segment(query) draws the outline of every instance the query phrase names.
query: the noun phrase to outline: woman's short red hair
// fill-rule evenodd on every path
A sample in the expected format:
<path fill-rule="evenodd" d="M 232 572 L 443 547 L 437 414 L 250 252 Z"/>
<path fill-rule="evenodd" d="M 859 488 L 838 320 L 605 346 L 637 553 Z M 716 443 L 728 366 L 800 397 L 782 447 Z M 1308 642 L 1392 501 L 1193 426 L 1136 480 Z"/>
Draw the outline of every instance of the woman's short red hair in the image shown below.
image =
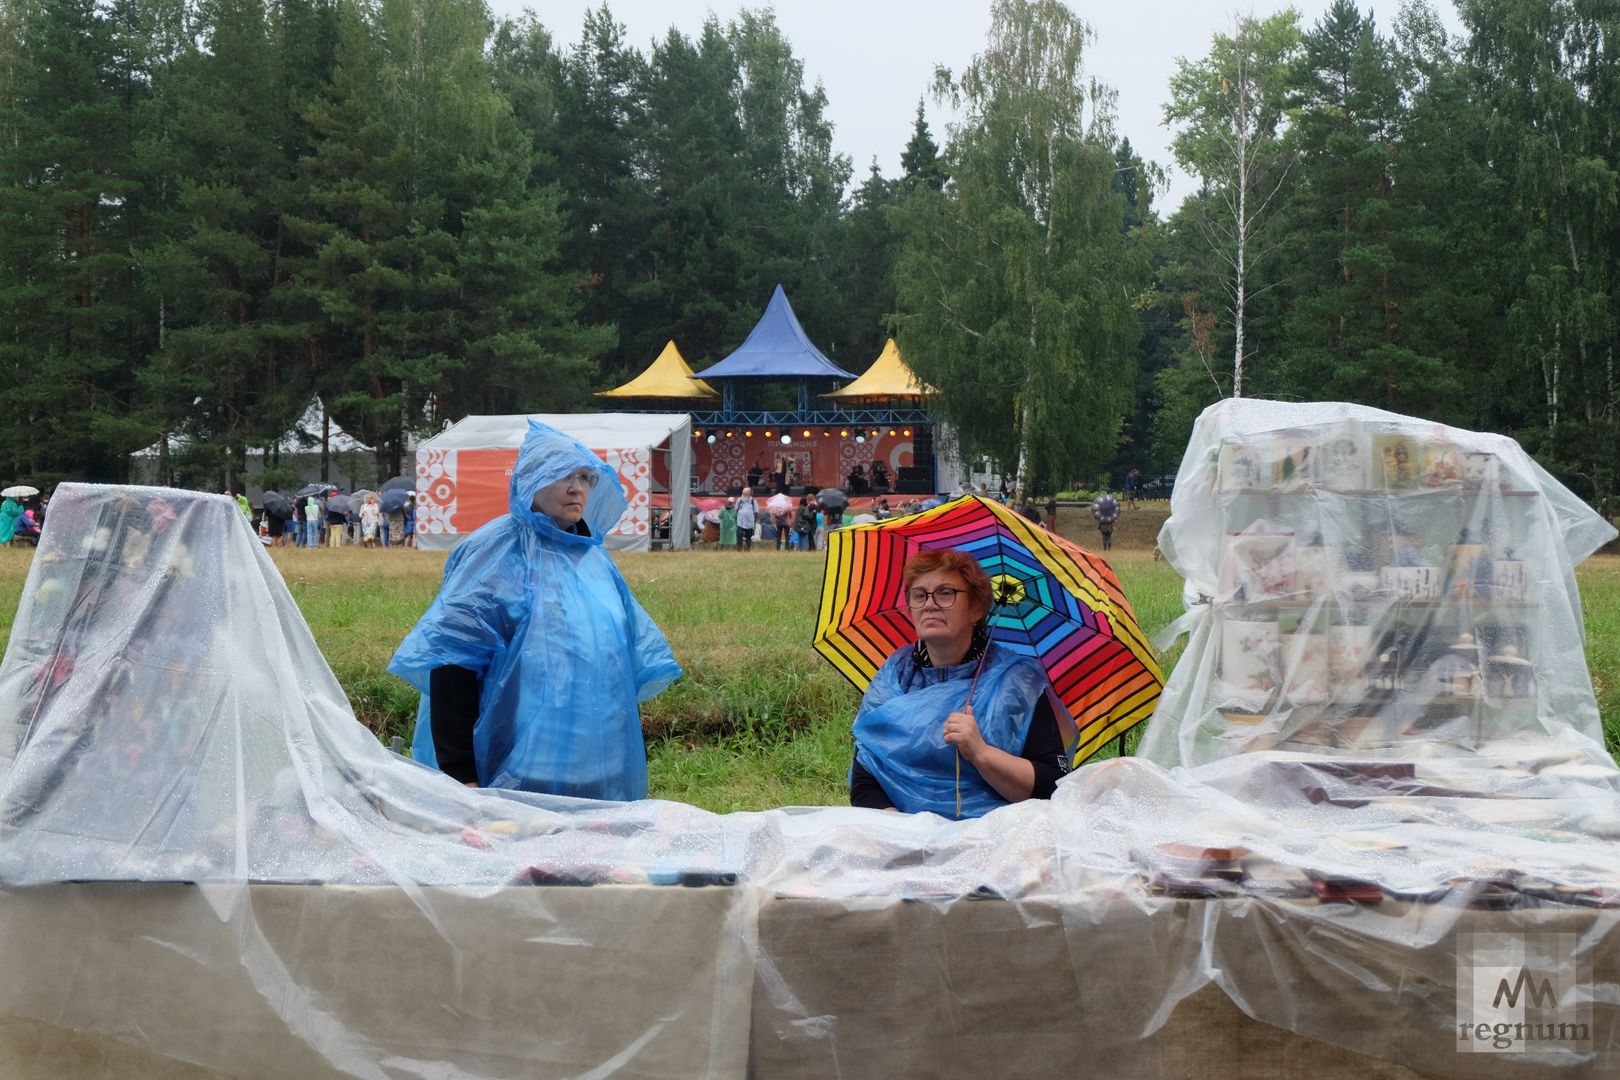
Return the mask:
<path fill-rule="evenodd" d="M 964 581 L 970 601 L 980 613 L 988 613 L 992 600 L 992 586 L 988 574 L 975 558 L 957 549 L 936 549 L 922 551 L 910 557 L 904 567 L 902 577 L 902 593 L 906 593 L 919 578 L 936 571 L 954 572 Z"/>

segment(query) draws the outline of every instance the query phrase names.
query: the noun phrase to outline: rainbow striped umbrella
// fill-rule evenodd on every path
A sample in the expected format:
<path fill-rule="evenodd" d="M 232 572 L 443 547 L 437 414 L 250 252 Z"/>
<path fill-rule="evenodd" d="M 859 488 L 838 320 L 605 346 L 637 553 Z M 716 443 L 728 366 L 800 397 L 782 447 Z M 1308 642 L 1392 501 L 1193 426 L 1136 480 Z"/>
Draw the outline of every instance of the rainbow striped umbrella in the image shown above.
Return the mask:
<path fill-rule="evenodd" d="M 888 656 L 916 639 L 901 593 L 901 574 L 908 557 L 921 550 L 955 548 L 974 556 L 990 575 L 995 599 L 988 626 L 993 641 L 1040 660 L 1079 730 L 1073 760 L 1084 761 L 1107 742 L 1153 714 L 1164 676 L 1109 565 L 1097 556 L 1021 517 L 1001 504 L 969 495 L 911 517 L 831 531 L 814 647 L 863 692 Z"/>

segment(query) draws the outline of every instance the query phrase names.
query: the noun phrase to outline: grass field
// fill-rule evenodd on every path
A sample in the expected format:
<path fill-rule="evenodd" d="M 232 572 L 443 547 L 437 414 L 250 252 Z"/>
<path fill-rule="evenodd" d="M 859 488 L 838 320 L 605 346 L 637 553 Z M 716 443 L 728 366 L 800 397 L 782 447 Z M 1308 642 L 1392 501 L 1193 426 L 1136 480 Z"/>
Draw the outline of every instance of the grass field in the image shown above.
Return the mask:
<path fill-rule="evenodd" d="M 620 557 L 620 563 L 631 586 L 668 636 L 686 673 L 681 681 L 644 707 L 654 795 L 721 811 L 843 802 L 850 749 L 849 726 L 859 695 L 809 647 L 821 579 L 821 558 L 757 549 L 751 554 L 705 550 Z M 360 720 L 383 737 L 409 734 L 417 702 L 415 692 L 384 670 L 393 651 L 437 592 L 444 556 L 408 550 L 378 551 L 277 549 L 272 555 Z M 1167 510 L 1162 503 L 1124 514 L 1110 558 L 1146 632 L 1152 635 L 1181 613 L 1180 579 L 1166 564 L 1152 558 L 1152 541 Z M 1620 556 L 1598 556 L 1579 569 L 1591 665 L 1611 751 L 1620 743 Z M 0 643 L 8 636 L 32 553 L 0 547 Z M 1060 530 L 1089 547 L 1097 541 L 1088 516 L 1075 508 L 1059 511 Z"/>

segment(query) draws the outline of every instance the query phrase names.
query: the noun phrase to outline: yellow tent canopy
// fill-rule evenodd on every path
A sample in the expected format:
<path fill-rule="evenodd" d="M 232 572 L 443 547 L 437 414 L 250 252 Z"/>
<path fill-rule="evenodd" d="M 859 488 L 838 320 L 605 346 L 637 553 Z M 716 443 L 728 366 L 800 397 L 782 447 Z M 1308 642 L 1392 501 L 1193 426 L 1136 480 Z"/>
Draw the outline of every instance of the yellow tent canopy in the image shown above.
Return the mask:
<path fill-rule="evenodd" d="M 634 398 L 713 399 L 719 396 L 708 384 L 701 380 L 692 378 L 693 370 L 681 355 L 674 342 L 670 339 L 657 357 L 643 372 L 625 384 L 610 390 L 597 392 L 595 396 L 614 398 Z"/>
<path fill-rule="evenodd" d="M 905 364 L 894 339 L 889 338 L 880 355 L 867 371 L 849 385 L 821 396 L 844 401 L 873 400 L 903 398 L 919 398 L 933 394 L 933 390 L 920 382 L 915 375 Z"/>

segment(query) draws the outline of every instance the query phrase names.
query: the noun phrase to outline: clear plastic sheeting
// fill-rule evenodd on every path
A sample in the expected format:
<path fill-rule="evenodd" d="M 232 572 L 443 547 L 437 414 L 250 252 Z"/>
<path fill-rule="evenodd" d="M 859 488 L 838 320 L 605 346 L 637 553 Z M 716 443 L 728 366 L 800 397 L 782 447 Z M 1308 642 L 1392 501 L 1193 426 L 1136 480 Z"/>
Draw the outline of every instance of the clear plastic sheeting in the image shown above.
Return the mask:
<path fill-rule="evenodd" d="M 1263 749 L 1351 752 L 1404 759 L 1414 752 L 1468 755 L 1517 736 L 1576 740 L 1604 761 L 1599 714 L 1585 663 L 1574 566 L 1617 535 L 1612 527 L 1504 436 L 1467 432 L 1355 405 L 1228 400 L 1208 408 L 1195 425 L 1158 544 L 1184 579 L 1188 614 L 1174 628 L 1192 633 L 1139 753 L 1166 765 L 1193 765 Z"/>
<path fill-rule="evenodd" d="M 154 489 L 62 487 L 31 572 L 0 676 L 0 1074 L 9 1077 L 744 1077 L 1051 1076 L 1065 1071 L 1157 1079 L 1193 1075 L 1402 1077 L 1599 1075 L 1620 1040 L 1620 778 L 1585 721 L 1517 726 L 1454 742 L 1454 721 L 1399 744 L 1259 746 L 1189 765 L 1122 759 L 1079 768 L 1048 802 L 1022 802 L 966 822 L 841 807 L 720 815 L 661 801 L 613 804 L 471 789 L 386 751 L 353 717 L 277 573 L 227 499 Z M 1553 1024 L 1552 1037 L 1496 1048 L 1498 1018 L 1474 1011 L 1507 960 L 1547 983 L 1524 1016 Z M 1580 698 L 1536 668 L 1538 694 Z"/>

